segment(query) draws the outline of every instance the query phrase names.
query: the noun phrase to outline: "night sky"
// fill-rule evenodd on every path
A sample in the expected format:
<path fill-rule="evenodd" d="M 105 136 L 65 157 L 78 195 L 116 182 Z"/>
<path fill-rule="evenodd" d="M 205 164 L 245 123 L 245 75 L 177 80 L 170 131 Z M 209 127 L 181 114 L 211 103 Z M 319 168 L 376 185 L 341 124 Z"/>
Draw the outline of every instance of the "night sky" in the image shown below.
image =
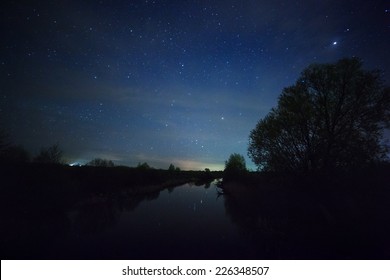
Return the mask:
<path fill-rule="evenodd" d="M 312 63 L 336 62 L 339 58 L 356 56 L 361 58 L 366 69 L 381 69 L 386 83 L 390 81 L 390 1 L 344 1 L 340 0 L 294 1 L 263 0 L 253 1 L 149 1 L 4 1 L 0 5 L 1 24 L 0 63 L 0 121 L 13 143 L 22 145 L 34 155 L 43 147 L 59 144 L 68 163 L 78 162 L 82 164 L 97 157 L 110 159 L 119 165 L 135 166 L 139 162 L 146 162 L 153 167 L 166 169 L 172 163 L 182 169 L 222 169 L 231 152 L 245 155 L 248 167 L 255 168 L 246 154 L 249 133 L 276 103 L 283 88 L 294 83 L 303 69 Z"/>

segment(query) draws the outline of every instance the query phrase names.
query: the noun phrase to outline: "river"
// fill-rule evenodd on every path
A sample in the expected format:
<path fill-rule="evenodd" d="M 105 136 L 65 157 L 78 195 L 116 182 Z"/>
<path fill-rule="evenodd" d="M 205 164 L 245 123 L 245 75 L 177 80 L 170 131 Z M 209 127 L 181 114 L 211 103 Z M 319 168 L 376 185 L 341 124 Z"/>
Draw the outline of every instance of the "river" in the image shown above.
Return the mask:
<path fill-rule="evenodd" d="M 24 193 L 16 188 L 12 200 L 4 199 L 0 232 L 0 251 L 3 259 L 341 259 L 388 259 L 388 223 L 382 223 L 389 214 L 387 196 L 370 196 L 380 207 L 375 208 L 358 202 L 365 202 L 364 198 L 329 194 L 305 191 L 274 186 L 251 186 L 237 185 L 230 188 L 226 185 L 227 194 L 219 195 L 216 181 L 206 185 L 186 184 L 157 191 L 155 187 L 142 188 L 135 192 L 133 188 L 103 193 L 97 192 L 91 193 L 82 199 L 75 199 L 75 203 L 68 207 L 63 202 L 56 192 L 49 200 L 41 191 L 34 198 L 31 186 L 24 188 Z"/>
<path fill-rule="evenodd" d="M 239 227 L 233 223 L 226 213 L 224 196 L 218 196 L 216 181 L 208 185 L 197 186 L 193 184 L 186 184 L 174 188 L 166 189 L 161 192 L 139 198 L 130 198 L 119 201 L 110 201 L 103 199 L 88 203 L 69 213 L 72 228 L 68 246 L 65 246 L 66 256 L 72 257 L 107 259 L 177 259 L 188 258 L 192 259 L 223 258 L 233 258 L 239 256 L 253 256 L 253 247 L 241 234 Z"/>

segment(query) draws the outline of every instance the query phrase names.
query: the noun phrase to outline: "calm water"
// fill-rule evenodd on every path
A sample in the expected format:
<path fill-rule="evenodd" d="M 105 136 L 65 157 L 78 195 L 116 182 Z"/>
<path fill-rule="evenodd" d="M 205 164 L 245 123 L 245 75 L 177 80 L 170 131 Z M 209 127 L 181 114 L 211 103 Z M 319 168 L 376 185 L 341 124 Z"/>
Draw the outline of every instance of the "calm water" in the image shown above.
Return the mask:
<path fill-rule="evenodd" d="M 188 184 L 155 192 L 149 187 L 149 194 L 131 195 L 124 190 L 92 196 L 90 191 L 85 199 L 75 198 L 74 204 L 67 203 L 70 198 L 61 199 L 61 186 L 52 194 L 45 187 L 38 188 L 37 192 L 29 192 L 35 185 L 24 186 L 23 191 L 7 187 L 9 199 L 3 199 L 0 223 L 0 252 L 2 259 L 388 259 L 390 255 L 389 233 L 390 227 L 387 221 L 390 214 L 387 191 L 382 196 L 371 193 L 370 197 L 339 193 L 320 193 L 284 188 L 277 190 L 274 186 L 246 187 L 240 184 L 228 189 L 230 194 L 219 196 L 215 183 L 199 186 Z M 64 189 L 72 186 L 64 185 Z"/>
<path fill-rule="evenodd" d="M 188 184 L 159 192 L 149 196 L 121 199 L 98 198 L 88 202 L 67 214 L 70 221 L 70 233 L 56 245 L 60 248 L 66 257 L 117 259 L 146 258 L 234 258 L 240 256 L 252 256 L 254 251 L 251 243 L 243 237 L 239 227 L 232 222 L 226 212 L 224 196 L 218 197 L 216 186 L 214 182 L 213 184 L 199 186 Z"/>
<path fill-rule="evenodd" d="M 215 183 L 199 186 L 188 184 L 144 195 L 130 195 L 126 193 L 114 193 L 94 196 L 79 202 L 71 210 L 60 205 L 61 199 L 48 199 L 40 193 L 38 201 L 24 204 L 20 202 L 30 198 L 29 194 L 19 201 L 15 198 L 3 209 L 0 230 L 0 251 L 2 259 L 345 259 L 388 259 L 390 245 L 388 240 L 389 226 L 385 222 L 390 213 L 387 197 L 377 199 L 375 204 L 366 202 L 371 200 L 357 197 L 353 199 L 348 196 L 343 199 L 337 196 L 309 195 L 305 192 L 256 188 L 237 187 L 230 194 L 219 196 Z"/>

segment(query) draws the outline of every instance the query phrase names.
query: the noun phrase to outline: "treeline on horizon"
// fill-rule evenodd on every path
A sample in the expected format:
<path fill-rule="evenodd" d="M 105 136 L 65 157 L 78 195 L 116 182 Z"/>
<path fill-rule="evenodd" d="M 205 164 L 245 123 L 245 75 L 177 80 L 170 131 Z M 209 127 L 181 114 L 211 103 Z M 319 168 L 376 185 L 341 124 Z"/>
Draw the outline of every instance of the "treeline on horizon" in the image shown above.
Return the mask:
<path fill-rule="evenodd" d="M 117 165 L 111 160 L 97 157 L 84 164 L 74 163 L 76 164 L 70 164 L 64 160 L 63 152 L 58 143 L 46 148 L 41 148 L 40 152 L 32 158 L 31 154 L 22 146 L 13 144 L 7 141 L 7 136 L 4 131 L 0 131 L 0 165 L 26 164 L 30 163 L 34 164 L 55 165 L 66 165 L 79 167 L 83 166 L 100 167 L 125 167 L 134 168 L 130 166 Z M 147 162 L 139 162 L 135 168 L 142 170 L 156 169 L 148 164 Z M 176 167 L 171 163 L 167 170 L 171 172 L 173 171 L 178 172 L 182 171 L 177 165 Z M 205 172 L 210 172 L 210 168 L 205 168 Z"/>
<path fill-rule="evenodd" d="M 0 166 L 1 180 L 8 188 L 10 183 L 17 182 L 21 185 L 37 184 L 37 188 L 40 188 L 39 184 L 50 184 L 56 189 L 58 186 L 67 185 L 71 186 L 76 185 L 87 192 L 96 193 L 105 193 L 126 188 L 131 188 L 135 190 L 140 187 L 151 186 L 155 190 L 178 185 L 190 182 L 194 182 L 198 184 L 206 183 L 223 176 L 221 171 L 212 171 L 206 167 L 204 171 L 183 171 L 171 163 L 167 169 L 157 169 L 150 166 L 147 162 L 140 163 L 135 167 L 115 165 L 113 161 L 108 159 L 96 158 L 83 165 L 71 165 L 65 162 L 63 158 L 63 153 L 58 144 L 46 148 L 42 148 L 39 153 L 35 157 L 31 158 L 28 153 L 23 147 L 10 144 L 4 141 L 0 141 Z M 14 179 L 19 177 L 19 181 Z M 2 137 L 1 140 L 7 139 Z M 13 186 L 18 189 L 17 185 Z"/>
<path fill-rule="evenodd" d="M 4 131 L 0 131 L 0 165 L 4 165 L 19 166 L 23 165 L 27 166 L 36 164 L 43 166 L 55 165 L 58 166 L 64 165 L 74 167 L 86 167 L 109 168 L 115 167 L 129 170 L 136 169 L 138 173 L 141 172 L 148 172 L 153 173 L 153 170 L 167 171 L 172 175 L 180 173 L 182 171 L 180 167 L 170 164 L 167 169 L 155 168 L 146 162 L 139 162 L 136 167 L 115 164 L 111 159 L 95 158 L 84 164 L 70 164 L 65 161 L 63 157 L 63 152 L 59 145 L 55 144 L 46 148 L 41 148 L 40 152 L 36 156 L 32 157 L 28 151 L 21 145 L 15 145 L 6 141 L 7 137 Z M 211 171 L 208 167 L 203 170 L 192 170 L 184 171 L 184 173 L 194 173 L 205 172 L 207 177 L 216 177 L 209 174 L 220 174 L 220 171 Z M 205 175 L 201 176 L 205 178 Z"/>

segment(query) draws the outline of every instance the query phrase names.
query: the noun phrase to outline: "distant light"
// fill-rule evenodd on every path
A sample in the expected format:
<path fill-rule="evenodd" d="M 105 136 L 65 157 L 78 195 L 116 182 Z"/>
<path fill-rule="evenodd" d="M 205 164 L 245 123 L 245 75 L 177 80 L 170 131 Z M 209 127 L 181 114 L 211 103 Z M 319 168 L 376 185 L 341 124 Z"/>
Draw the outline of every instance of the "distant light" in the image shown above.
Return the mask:
<path fill-rule="evenodd" d="M 333 45 L 337 45 L 337 41 L 335 41 L 334 40 Z"/>
<path fill-rule="evenodd" d="M 68 165 L 73 167 L 74 166 L 80 166 L 82 165 L 78 162 L 72 162 L 74 163 L 71 163 Z"/>

